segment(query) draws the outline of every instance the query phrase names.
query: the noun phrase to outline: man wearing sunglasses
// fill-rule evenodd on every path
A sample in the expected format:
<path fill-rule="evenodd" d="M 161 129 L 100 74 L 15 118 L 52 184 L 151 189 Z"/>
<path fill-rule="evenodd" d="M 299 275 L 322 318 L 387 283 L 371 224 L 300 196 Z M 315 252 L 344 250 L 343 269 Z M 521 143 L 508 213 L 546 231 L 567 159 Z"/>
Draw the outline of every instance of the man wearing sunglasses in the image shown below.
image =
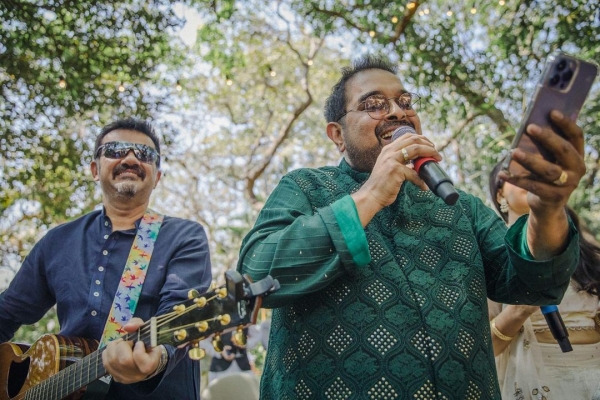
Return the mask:
<path fill-rule="evenodd" d="M 534 192 L 528 197 L 532 212 L 507 232 L 504 222 L 478 199 L 460 190 L 457 204 L 449 205 L 433 194 L 408 163 L 420 157 L 443 158 L 424 134 L 417 110 L 419 97 L 406 91 L 391 64 L 385 59 L 367 57 L 357 60 L 352 68 L 346 68 L 325 104 L 326 132 L 343 156 L 338 166 L 296 170 L 286 175 L 271 194 L 252 229 L 243 241 L 237 269 L 256 280 L 268 274 L 279 280 L 282 288 L 265 299 L 263 306 L 274 308 L 269 347 L 261 382 L 261 399 L 314 398 L 359 399 L 500 399 L 490 335 L 486 296 L 506 303 L 553 304 L 561 299 L 577 262 L 578 233 L 565 215 L 564 206 L 584 173 L 582 131 L 573 121 L 559 115 L 552 115 L 557 131 L 562 131 L 564 139 L 555 132 L 531 127 L 530 134 L 557 157 L 568 181 L 555 183 L 561 168 L 542 160 L 531 160 L 515 151 L 514 156 L 529 170 L 548 179 L 539 182 L 504 176 L 505 180 Z M 414 130 L 392 141 L 393 131 L 408 126 Z"/>
<path fill-rule="evenodd" d="M 206 292 L 212 280 L 207 237 L 202 226 L 196 222 L 165 216 L 158 228 L 148 235 L 144 227 L 155 227 L 155 213 L 149 209 L 150 196 L 161 177 L 159 140 L 150 123 L 132 118 L 117 121 L 103 128 L 96 140 L 91 170 L 94 180 L 98 182 L 103 194 L 103 207 L 71 222 L 50 230 L 33 248 L 7 290 L 0 295 L 0 342 L 9 340 L 20 325 L 34 323 L 42 317 L 48 309 L 56 304 L 62 335 L 99 340 L 106 335 L 108 323 L 116 309 L 135 307 L 132 318 L 123 318 L 122 325 L 111 338 L 102 354 L 102 364 L 112 379 L 109 387 L 99 380 L 94 383 L 96 390 L 108 392 L 103 396 L 108 399 L 199 399 L 200 375 L 199 363 L 190 359 L 185 348 L 179 349 L 167 344 L 147 349 L 142 342 L 125 341 L 119 337 L 126 332 L 135 332 L 143 322 L 172 310 L 174 306 L 186 300 L 189 289 Z M 131 258 L 134 264 L 149 259 L 143 280 L 129 285 L 126 290 L 142 285 L 137 300 L 123 292 L 119 282 L 129 278 L 124 271 Z M 143 244 L 153 246 L 153 251 L 145 247 L 140 252 L 134 253 L 138 237 L 153 236 Z M 139 259 L 132 258 L 138 253 Z"/>

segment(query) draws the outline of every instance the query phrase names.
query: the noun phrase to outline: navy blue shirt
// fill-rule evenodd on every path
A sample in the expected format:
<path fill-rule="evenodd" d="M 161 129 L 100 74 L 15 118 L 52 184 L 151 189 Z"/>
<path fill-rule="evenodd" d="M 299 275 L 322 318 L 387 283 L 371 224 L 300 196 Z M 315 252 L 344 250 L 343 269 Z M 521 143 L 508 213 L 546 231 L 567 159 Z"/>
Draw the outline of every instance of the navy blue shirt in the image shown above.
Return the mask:
<path fill-rule="evenodd" d="M 0 294 L 0 342 L 9 341 L 22 324 L 36 323 L 52 306 L 56 303 L 61 335 L 100 339 L 120 279 L 136 233 L 136 229 L 112 232 L 111 221 L 101 209 L 51 230 L 35 245 L 6 291 Z M 208 290 L 212 277 L 207 237 L 202 226 L 196 222 L 166 216 L 161 226 L 136 310 L 135 315 L 145 321 L 154 316 L 172 311 L 173 306 L 187 299 L 187 292 L 194 287 L 201 293 Z M 166 370 L 154 378 L 132 385 L 113 383 L 107 397 L 113 400 L 137 398 L 148 394 L 144 399 L 199 399 L 200 383 L 200 365 L 186 356 L 187 350 L 166 345 L 170 358 Z"/>

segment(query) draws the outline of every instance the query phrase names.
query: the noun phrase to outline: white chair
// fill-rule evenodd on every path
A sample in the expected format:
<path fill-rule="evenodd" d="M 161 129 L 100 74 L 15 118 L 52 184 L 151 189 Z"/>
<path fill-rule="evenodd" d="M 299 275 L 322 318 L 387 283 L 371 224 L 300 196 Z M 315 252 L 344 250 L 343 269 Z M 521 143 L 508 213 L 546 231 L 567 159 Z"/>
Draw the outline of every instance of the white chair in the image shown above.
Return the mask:
<path fill-rule="evenodd" d="M 213 380 L 209 384 L 202 392 L 202 400 L 259 400 L 259 379 L 254 375 L 246 373 L 237 373 Z"/>

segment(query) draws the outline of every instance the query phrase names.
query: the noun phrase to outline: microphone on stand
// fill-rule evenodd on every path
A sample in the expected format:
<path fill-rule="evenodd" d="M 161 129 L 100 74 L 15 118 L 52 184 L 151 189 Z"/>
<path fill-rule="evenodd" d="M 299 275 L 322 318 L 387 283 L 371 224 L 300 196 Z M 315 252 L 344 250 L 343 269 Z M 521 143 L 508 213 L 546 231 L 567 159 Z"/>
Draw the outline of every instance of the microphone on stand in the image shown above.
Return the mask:
<path fill-rule="evenodd" d="M 450 179 L 433 157 L 419 157 L 413 161 L 415 171 L 426 184 L 431 191 L 439 197 L 443 199 L 446 204 L 450 205 L 454 205 L 458 199 L 459 195 Z M 392 135 L 392 142 L 407 133 L 417 133 L 413 127 L 407 125 L 403 125 L 395 130 Z"/>
<path fill-rule="evenodd" d="M 556 305 L 552 305 L 548 306 L 541 306 L 541 311 L 545 318 L 551 332 L 553 336 L 558 343 L 563 353 L 564 352 L 569 352 L 573 350 L 570 342 L 568 337 L 568 333 L 560 314 Z"/>

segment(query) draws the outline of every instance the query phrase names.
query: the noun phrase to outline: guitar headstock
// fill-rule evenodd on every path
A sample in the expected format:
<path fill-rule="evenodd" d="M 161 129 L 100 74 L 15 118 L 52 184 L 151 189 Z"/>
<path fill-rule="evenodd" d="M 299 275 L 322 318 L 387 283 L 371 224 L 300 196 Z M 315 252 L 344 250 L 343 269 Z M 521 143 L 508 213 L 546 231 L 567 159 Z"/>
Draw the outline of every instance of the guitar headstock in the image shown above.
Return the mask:
<path fill-rule="evenodd" d="M 236 271 L 226 271 L 225 276 L 225 284 L 200 295 L 195 289 L 189 292 L 190 299 L 175 306 L 173 312 L 152 319 L 150 324 L 155 326 L 156 335 L 152 335 L 151 346 L 155 346 L 159 344 L 171 344 L 175 346 L 183 345 L 189 342 L 196 342 L 216 333 L 226 332 L 241 327 L 256 323 L 257 315 L 262 303 L 262 298 L 280 287 L 278 281 L 269 276 L 252 284 L 249 278 L 240 274 Z"/>

